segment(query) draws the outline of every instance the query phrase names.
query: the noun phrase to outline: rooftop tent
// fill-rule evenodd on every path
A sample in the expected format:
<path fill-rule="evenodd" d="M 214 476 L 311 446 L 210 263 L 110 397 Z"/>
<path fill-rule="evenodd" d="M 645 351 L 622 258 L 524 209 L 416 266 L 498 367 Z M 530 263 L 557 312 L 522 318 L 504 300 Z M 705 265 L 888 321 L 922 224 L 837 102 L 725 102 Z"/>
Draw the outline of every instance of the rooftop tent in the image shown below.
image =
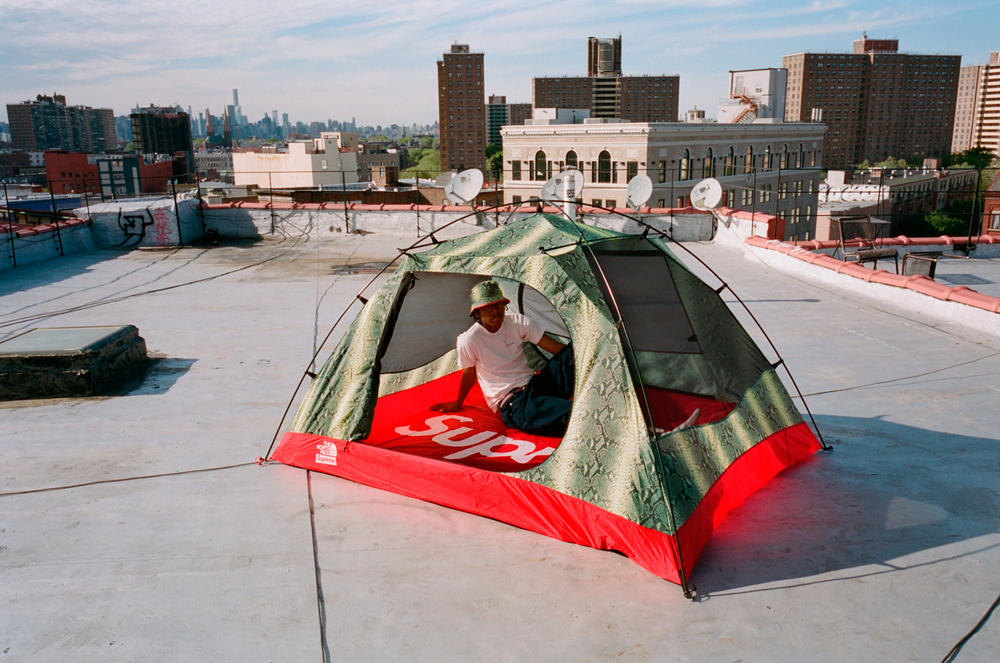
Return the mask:
<path fill-rule="evenodd" d="M 821 448 L 769 363 L 716 292 L 686 268 L 659 238 L 621 234 L 541 214 L 496 229 L 442 243 L 425 251 L 407 254 L 400 267 L 372 296 L 314 380 L 291 425 L 269 458 L 490 517 L 569 542 L 621 552 L 658 576 L 684 585 L 706 541 L 725 515 L 779 472 Z M 454 397 L 458 376 L 454 338 L 470 325 L 468 291 L 484 277 L 498 280 L 513 309 L 537 319 L 553 335 L 572 342 L 576 369 L 574 404 L 568 428 L 562 439 L 529 435 L 505 427 L 474 388 L 461 411 L 443 415 L 428 406 Z M 701 413 L 693 426 L 672 431 L 696 409 Z M 528 359 L 544 360 L 531 345 Z"/>

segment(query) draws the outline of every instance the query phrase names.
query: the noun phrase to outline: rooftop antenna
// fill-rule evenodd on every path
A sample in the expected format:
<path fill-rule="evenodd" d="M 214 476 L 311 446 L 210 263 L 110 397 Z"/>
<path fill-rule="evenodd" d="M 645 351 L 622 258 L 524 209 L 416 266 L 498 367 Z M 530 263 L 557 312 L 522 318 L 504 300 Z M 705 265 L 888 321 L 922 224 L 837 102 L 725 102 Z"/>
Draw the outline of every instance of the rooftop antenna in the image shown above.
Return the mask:
<path fill-rule="evenodd" d="M 477 169 L 468 169 L 458 173 L 449 180 L 445 186 L 445 195 L 449 200 L 457 205 L 469 205 L 476 214 L 477 225 L 482 226 L 484 222 L 472 202 L 482 189 L 484 181 L 483 173 Z"/>
<path fill-rule="evenodd" d="M 584 186 L 584 177 L 581 171 L 575 169 L 571 169 L 562 172 L 548 179 L 542 186 L 540 197 L 543 201 L 558 207 L 560 202 L 564 213 L 571 221 L 576 222 L 576 199 L 580 194 Z"/>

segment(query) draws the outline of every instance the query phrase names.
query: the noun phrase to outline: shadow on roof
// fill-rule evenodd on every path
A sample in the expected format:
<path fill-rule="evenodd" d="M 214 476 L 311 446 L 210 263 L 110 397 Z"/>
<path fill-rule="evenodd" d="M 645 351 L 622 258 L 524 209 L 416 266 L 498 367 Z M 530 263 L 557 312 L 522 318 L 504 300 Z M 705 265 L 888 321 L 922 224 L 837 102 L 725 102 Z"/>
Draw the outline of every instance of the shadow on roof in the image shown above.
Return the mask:
<path fill-rule="evenodd" d="M 702 596 L 727 595 L 864 578 L 934 564 L 999 545 L 991 542 L 956 544 L 996 533 L 1000 523 L 1000 510 L 995 491 L 996 440 L 931 431 L 874 418 L 816 416 L 826 441 L 836 447 L 832 454 L 819 453 L 804 463 L 783 473 L 728 517 L 707 545 L 692 580 Z M 772 582 L 775 587 L 753 587 Z"/>

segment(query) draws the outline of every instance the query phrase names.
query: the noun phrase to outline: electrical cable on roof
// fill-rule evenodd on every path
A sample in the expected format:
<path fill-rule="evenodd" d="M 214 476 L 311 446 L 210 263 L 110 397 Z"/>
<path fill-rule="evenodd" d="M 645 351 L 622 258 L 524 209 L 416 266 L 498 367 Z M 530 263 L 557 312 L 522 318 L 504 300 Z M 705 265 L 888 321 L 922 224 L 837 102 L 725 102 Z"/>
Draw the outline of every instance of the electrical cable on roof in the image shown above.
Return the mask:
<path fill-rule="evenodd" d="M 921 373 L 858 385 L 835 389 L 813 392 L 804 396 L 813 396 L 844 392 L 876 386 L 895 383 L 902 381 L 926 376 L 971 364 L 1000 355 L 1000 350 L 968 361 L 953 364 Z"/>
<path fill-rule="evenodd" d="M 73 484 L 43 488 L 4 492 L 0 493 L 0 497 L 14 496 L 58 491 L 84 487 L 133 481 L 201 473 L 212 472 L 256 465 L 256 462 L 244 462 L 235 464 L 170 472 L 109 479 L 98 480 Z"/>
<path fill-rule="evenodd" d="M 950 650 L 942 660 L 942 663 L 950 663 L 955 660 L 961 650 L 973 636 L 977 634 L 989 619 L 1000 603 L 1000 595 L 998 595 L 989 608 L 977 624 Z"/>
<path fill-rule="evenodd" d="M 116 303 L 130 298 L 163 292 L 170 290 L 213 280 L 262 265 L 282 257 L 293 249 L 302 239 L 304 235 L 300 235 L 293 240 L 292 245 L 275 255 L 260 261 L 199 279 L 163 287 L 120 296 L 96 300 L 89 303 L 54 311 L 36 314 L 0 323 L 0 329 L 20 324 L 62 315 L 92 308 L 111 303 Z"/>

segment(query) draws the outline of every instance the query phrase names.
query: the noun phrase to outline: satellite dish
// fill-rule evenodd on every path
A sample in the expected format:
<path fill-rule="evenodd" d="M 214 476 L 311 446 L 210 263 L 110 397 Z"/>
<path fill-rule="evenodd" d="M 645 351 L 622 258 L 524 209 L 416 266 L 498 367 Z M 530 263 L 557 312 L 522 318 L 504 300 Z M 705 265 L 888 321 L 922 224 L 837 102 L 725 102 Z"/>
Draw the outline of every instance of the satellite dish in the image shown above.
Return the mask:
<path fill-rule="evenodd" d="M 691 204 L 697 209 L 707 211 L 717 208 L 721 202 L 723 191 L 720 182 L 714 178 L 706 178 L 695 185 L 692 189 L 690 195 Z"/>
<path fill-rule="evenodd" d="M 484 177 L 481 171 L 477 169 L 468 169 L 457 174 L 449 181 L 445 187 L 445 195 L 451 201 L 457 204 L 469 204 L 481 191 L 484 181 Z"/>
<path fill-rule="evenodd" d="M 551 204 L 555 201 L 572 200 L 578 197 L 584 186 L 584 176 L 579 170 L 571 169 L 560 173 L 550 178 L 543 184 L 540 195 L 542 200 Z"/>
<path fill-rule="evenodd" d="M 652 180 L 646 174 L 639 174 L 632 178 L 627 185 L 627 205 L 636 211 L 646 202 L 647 202 L 652 194 L 653 188 Z"/>

